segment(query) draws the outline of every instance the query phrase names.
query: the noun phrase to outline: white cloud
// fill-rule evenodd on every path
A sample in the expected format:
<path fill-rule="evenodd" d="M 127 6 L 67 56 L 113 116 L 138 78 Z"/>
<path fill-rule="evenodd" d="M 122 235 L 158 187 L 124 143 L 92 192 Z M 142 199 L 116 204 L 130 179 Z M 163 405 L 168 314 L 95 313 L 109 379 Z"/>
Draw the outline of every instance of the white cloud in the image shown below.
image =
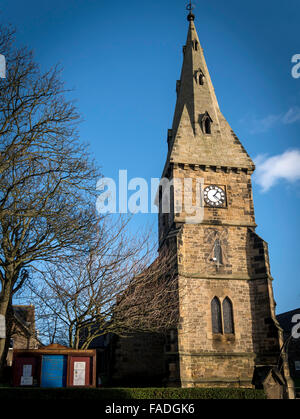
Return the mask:
<path fill-rule="evenodd" d="M 281 116 L 275 115 L 270 115 L 262 119 L 253 118 L 251 122 L 252 127 L 250 132 L 252 133 L 250 134 L 262 133 L 267 132 L 271 128 L 280 120 Z"/>
<path fill-rule="evenodd" d="M 300 108 L 298 107 L 293 107 L 283 116 L 282 121 L 285 124 L 290 124 L 300 121 Z"/>
<path fill-rule="evenodd" d="M 251 134 L 262 133 L 266 132 L 278 124 L 282 124 L 287 125 L 295 123 L 300 121 L 300 107 L 296 106 L 290 108 L 287 112 L 275 115 L 271 114 L 265 117 L 260 119 L 255 116 L 249 116 L 241 121 L 243 123 L 247 122 L 251 126 L 250 130 Z"/>
<path fill-rule="evenodd" d="M 254 178 L 255 182 L 262 187 L 263 192 L 267 192 L 271 187 L 278 183 L 278 181 L 283 180 L 290 182 L 294 182 L 300 179 L 300 150 L 288 150 L 282 154 L 271 157 L 269 157 L 266 155 L 260 155 L 255 159 L 256 169 Z"/>

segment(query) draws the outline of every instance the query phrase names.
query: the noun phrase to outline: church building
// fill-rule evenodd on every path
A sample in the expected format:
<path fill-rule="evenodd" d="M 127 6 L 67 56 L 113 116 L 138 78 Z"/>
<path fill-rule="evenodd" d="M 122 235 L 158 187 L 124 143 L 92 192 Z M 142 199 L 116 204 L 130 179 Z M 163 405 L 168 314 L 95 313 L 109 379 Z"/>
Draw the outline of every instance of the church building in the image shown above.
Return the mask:
<path fill-rule="evenodd" d="M 195 18 L 191 10 L 188 16 L 188 31 L 186 44 L 183 48 L 183 62 L 181 76 L 176 85 L 177 97 L 172 128 L 167 132 L 168 152 L 161 179 L 181 179 L 183 184 L 185 179 L 191 179 L 192 196 L 200 188 L 201 206 L 200 219 L 191 217 L 179 204 L 184 201 L 182 197 L 183 190 L 173 185 L 171 200 L 171 211 L 164 213 L 160 204 L 159 223 L 159 253 L 170 247 L 176 254 L 179 320 L 177 329 L 170 332 L 168 344 L 147 338 L 139 354 L 134 349 L 134 340 L 120 341 L 117 351 L 116 366 L 119 376 L 130 372 L 131 376 L 157 374 L 162 371 L 168 385 L 178 385 L 185 387 L 253 387 L 256 373 L 261 368 L 277 367 L 283 342 L 281 329 L 276 318 L 267 243 L 257 235 L 252 190 L 251 177 L 256 167 L 221 112 L 194 22 Z"/>

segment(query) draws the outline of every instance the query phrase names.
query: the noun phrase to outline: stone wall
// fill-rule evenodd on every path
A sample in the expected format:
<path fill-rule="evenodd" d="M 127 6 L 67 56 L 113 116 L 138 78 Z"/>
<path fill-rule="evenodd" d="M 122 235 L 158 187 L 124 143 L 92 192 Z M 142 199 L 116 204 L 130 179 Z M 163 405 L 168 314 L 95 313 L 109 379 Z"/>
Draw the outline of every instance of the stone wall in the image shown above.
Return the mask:
<path fill-rule="evenodd" d="M 130 337 L 117 338 L 114 344 L 113 367 L 112 380 L 114 384 L 123 384 L 127 386 L 136 385 L 161 385 L 166 375 L 166 368 L 164 354 L 165 337 L 163 335 L 151 333 L 137 333 Z"/>

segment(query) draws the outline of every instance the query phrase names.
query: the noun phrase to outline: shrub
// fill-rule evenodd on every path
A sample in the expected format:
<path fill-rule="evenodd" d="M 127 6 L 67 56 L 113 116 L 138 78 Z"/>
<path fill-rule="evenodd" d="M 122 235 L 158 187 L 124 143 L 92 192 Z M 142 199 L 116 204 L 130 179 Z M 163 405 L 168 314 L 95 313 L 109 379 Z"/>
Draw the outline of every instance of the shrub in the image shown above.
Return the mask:
<path fill-rule="evenodd" d="M 168 399 L 172 400 L 181 399 L 189 400 L 204 399 L 266 399 L 265 395 L 262 390 L 246 389 L 218 388 L 205 388 L 201 389 L 193 388 L 102 388 L 82 388 L 78 389 L 70 388 L 51 389 L 43 388 L 0 388 L 0 400 L 35 400 L 39 399 L 46 400 L 82 400 L 86 399 L 93 400 L 109 400 L 142 399 Z"/>

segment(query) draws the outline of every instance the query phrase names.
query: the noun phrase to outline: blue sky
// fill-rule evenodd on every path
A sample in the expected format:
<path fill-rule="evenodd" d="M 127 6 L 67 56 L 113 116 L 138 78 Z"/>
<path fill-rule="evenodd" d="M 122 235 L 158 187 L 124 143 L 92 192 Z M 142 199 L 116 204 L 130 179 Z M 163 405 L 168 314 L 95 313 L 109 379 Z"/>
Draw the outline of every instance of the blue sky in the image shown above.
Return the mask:
<path fill-rule="evenodd" d="M 96 0 L 63 0 L 26 1 L 16 0 L 1 6 L 0 21 L 16 26 L 18 43 L 27 45 L 35 51 L 35 58 L 45 70 L 59 62 L 64 67 L 63 77 L 68 87 L 76 89 L 72 94 L 84 119 L 80 129 L 82 140 L 90 143 L 91 152 L 100 165 L 105 176 L 117 178 L 119 169 L 128 169 L 128 178 L 139 177 L 147 179 L 160 177 L 167 152 L 166 140 L 167 130 L 171 126 L 175 103 L 175 88 L 182 64 L 182 47 L 186 41 L 187 25 L 185 8 L 186 2 L 182 0 L 153 0 L 149 2 L 139 2 L 135 0 L 107 2 Z M 213 0 L 206 2 L 195 0 L 196 26 L 222 111 L 258 167 L 254 185 L 254 195 L 258 232 L 269 244 L 275 296 L 278 313 L 300 307 L 300 294 L 298 264 L 300 247 L 299 242 L 300 170 L 300 80 L 292 77 L 292 56 L 300 54 L 299 35 L 299 23 L 300 15 L 299 0 L 253 0 L 248 2 L 237 0 Z M 156 215 L 139 215 L 136 223 L 156 224 Z"/>

